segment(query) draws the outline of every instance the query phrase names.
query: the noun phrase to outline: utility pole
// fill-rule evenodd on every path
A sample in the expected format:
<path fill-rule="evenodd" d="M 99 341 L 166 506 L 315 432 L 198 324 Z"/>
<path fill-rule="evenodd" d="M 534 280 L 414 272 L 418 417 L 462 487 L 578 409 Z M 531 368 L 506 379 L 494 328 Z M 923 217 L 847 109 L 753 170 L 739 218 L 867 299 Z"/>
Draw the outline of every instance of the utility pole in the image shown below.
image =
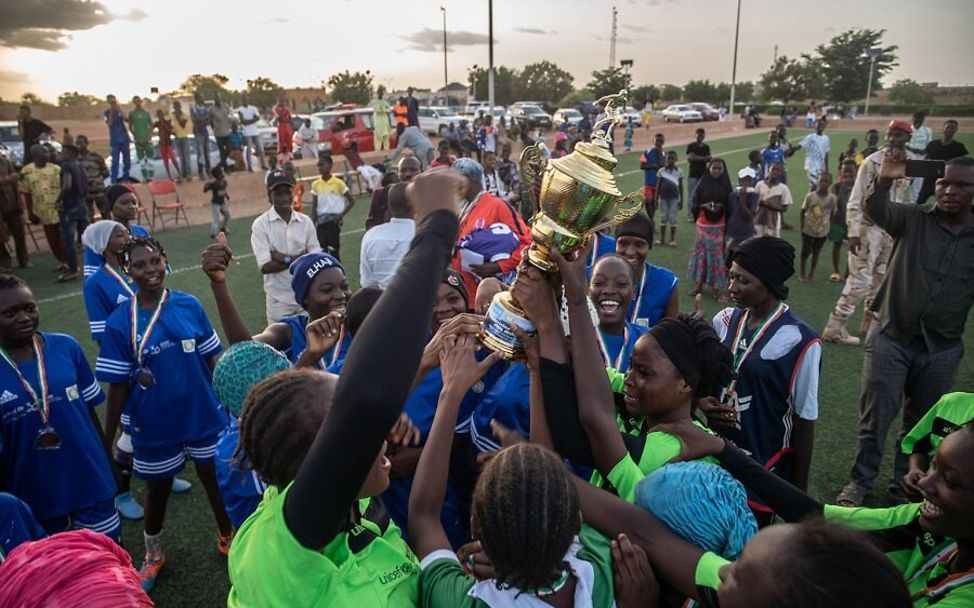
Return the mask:
<path fill-rule="evenodd" d="M 610 41 L 610 49 L 609 68 L 615 67 L 616 46 L 617 34 L 617 8 L 613 5 L 612 12 L 612 23 Z"/>
<path fill-rule="evenodd" d="M 489 55 L 488 78 L 488 97 L 489 107 L 488 114 L 493 116 L 493 110 L 495 102 L 494 77 L 494 64 L 493 41 L 493 0 L 488 0 L 489 16 Z"/>
<path fill-rule="evenodd" d="M 864 116 L 868 116 L 874 70 L 875 62 L 883 53 L 883 49 L 875 47 L 870 49 L 863 54 L 870 59 L 869 78 L 868 77 L 867 92 L 865 103 Z"/>
<path fill-rule="evenodd" d="M 730 94 L 730 106 L 728 112 L 728 116 L 730 117 L 734 115 L 735 109 L 734 105 L 735 101 L 736 73 L 738 49 L 739 37 L 740 13 L 741 9 L 741 0 L 738 0 L 737 5 L 737 13 L 735 35 L 735 41 L 733 57 L 732 80 Z"/>
<path fill-rule="evenodd" d="M 779 44 L 775 44 L 774 47 L 773 57 L 773 61 L 772 65 L 776 64 L 777 60 Z"/>
<path fill-rule="evenodd" d="M 447 57 L 447 40 L 446 17 L 446 11 L 445 7 L 441 6 L 440 9 L 442 13 L 443 27 L 443 47 L 444 81 L 444 90 L 449 83 L 448 80 Z M 444 91 L 444 95 L 446 95 L 446 91 Z"/>

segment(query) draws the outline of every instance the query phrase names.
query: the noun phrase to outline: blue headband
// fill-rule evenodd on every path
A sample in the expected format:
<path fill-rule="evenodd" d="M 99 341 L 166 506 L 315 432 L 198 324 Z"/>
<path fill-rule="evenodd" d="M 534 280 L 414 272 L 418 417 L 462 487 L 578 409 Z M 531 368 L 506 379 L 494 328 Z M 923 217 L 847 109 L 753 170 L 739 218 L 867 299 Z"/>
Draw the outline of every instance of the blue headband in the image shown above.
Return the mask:
<path fill-rule="evenodd" d="M 336 267 L 344 273 L 344 269 L 338 259 L 328 253 L 309 253 L 300 257 L 291 264 L 290 271 L 292 276 L 291 285 L 297 304 L 305 308 L 305 299 L 312 283 L 317 274 L 328 268 Z"/>

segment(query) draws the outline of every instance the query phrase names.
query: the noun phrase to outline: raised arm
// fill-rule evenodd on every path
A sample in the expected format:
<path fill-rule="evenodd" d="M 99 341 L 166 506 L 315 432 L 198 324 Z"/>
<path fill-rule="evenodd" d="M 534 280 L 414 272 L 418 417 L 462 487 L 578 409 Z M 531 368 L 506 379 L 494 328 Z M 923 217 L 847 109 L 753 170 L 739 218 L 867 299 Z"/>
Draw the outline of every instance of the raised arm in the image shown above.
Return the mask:
<path fill-rule="evenodd" d="M 396 275 L 357 334 L 336 387 L 330 409 L 286 497 L 284 513 L 289 530 L 303 546 L 317 550 L 323 548 L 341 529 L 388 432 L 399 416 L 421 357 L 437 288 L 450 257 L 458 227 L 457 208 L 466 180 L 454 171 L 439 171 L 417 177 L 407 188 L 407 198 L 417 213 L 416 236 Z M 390 344 L 395 346 L 396 357 L 388 357 Z M 376 369 L 376 361 L 383 361 L 381 369 Z"/>
<path fill-rule="evenodd" d="M 565 287 L 571 331 L 571 349 L 579 407 L 579 419 L 588 436 L 596 466 L 605 477 L 627 453 L 626 448 L 616 424 L 615 402 L 589 309 L 584 284 L 584 257 L 572 263 L 568 262 L 555 250 L 551 256 L 558 264 Z"/>

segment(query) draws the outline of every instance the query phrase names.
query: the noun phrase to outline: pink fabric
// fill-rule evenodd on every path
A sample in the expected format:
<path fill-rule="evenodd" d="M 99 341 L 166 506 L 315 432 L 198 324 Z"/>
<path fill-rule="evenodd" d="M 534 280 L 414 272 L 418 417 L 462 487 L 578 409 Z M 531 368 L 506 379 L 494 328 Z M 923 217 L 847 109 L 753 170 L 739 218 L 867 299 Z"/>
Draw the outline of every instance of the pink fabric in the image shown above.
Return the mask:
<path fill-rule="evenodd" d="M 12 551 L 0 567 L 0 606 L 16 606 L 20 608 L 39 608 L 51 606 L 84 606 L 88 608 L 140 608 L 154 606 L 153 602 L 141 588 L 139 576 L 127 552 L 106 536 L 87 530 L 77 530 L 55 534 L 43 540 L 24 543 Z"/>

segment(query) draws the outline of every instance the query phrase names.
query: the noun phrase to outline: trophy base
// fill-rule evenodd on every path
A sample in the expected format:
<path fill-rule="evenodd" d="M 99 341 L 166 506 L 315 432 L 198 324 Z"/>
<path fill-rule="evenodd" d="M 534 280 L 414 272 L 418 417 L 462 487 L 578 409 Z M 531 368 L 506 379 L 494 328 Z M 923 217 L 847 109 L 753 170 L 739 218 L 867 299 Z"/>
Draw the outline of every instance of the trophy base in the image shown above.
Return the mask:
<path fill-rule="evenodd" d="M 507 360 L 524 359 L 524 349 L 521 341 L 511 328 L 513 324 L 529 335 L 533 335 L 536 331 L 534 324 L 525 316 L 523 311 L 513 302 L 510 292 L 505 291 L 497 294 L 492 301 L 485 315 L 484 326 L 480 338 L 481 343 L 491 350 L 499 353 Z"/>

